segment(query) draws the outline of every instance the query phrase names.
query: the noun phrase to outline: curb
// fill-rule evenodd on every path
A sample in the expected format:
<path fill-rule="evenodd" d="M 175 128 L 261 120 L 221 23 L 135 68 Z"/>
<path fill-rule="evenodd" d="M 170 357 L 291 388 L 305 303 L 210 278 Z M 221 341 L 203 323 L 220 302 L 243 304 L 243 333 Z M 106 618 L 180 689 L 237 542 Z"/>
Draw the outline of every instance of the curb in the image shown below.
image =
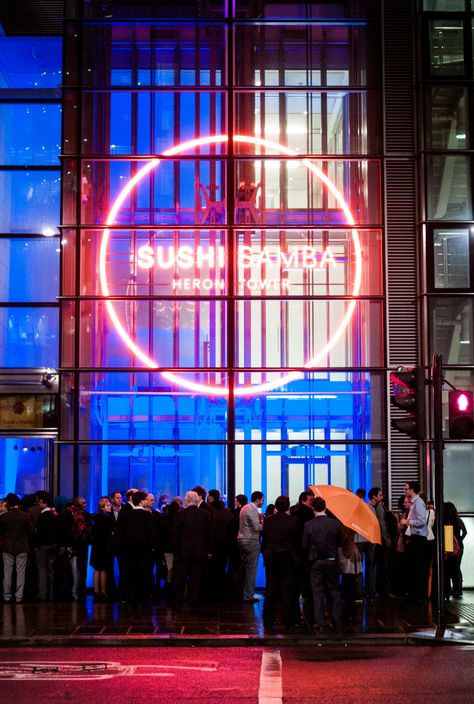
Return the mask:
<path fill-rule="evenodd" d="M 343 647 L 368 645 L 386 646 L 407 645 L 409 641 L 409 635 L 405 633 L 396 633 L 392 634 L 363 634 L 347 636 L 320 635 L 314 636 L 310 634 L 300 635 L 275 635 L 262 637 L 249 635 L 228 635 L 211 637 L 207 635 L 174 635 L 170 634 L 152 635 L 103 636 L 99 635 L 89 636 L 85 635 L 81 636 L 13 636 L 6 638 L 0 638 L 0 650 L 7 648 L 44 647 L 111 647 L 115 648 L 146 647 L 211 647 L 215 648 L 228 647 L 264 647 L 331 646 Z"/>

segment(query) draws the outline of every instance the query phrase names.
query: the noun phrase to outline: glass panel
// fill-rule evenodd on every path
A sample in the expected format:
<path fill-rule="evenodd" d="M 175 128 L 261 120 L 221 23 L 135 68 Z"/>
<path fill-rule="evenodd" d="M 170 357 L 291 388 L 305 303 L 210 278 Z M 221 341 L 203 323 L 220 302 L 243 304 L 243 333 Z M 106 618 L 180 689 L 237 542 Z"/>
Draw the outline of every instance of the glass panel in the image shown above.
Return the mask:
<path fill-rule="evenodd" d="M 257 300 L 236 303 L 238 365 L 244 367 L 289 367 L 302 366 L 310 362 L 314 366 L 381 365 L 383 357 L 383 304 L 379 301 L 371 302 L 285 300 L 272 299 L 262 302 Z M 140 301 L 132 300 L 127 301 L 115 300 L 109 302 L 109 311 L 115 321 L 109 320 L 104 302 L 82 302 L 80 324 L 81 344 L 81 364 L 85 366 L 120 366 L 215 367 L 219 369 L 226 366 L 226 326 L 225 303 L 221 301 L 198 302 L 184 299 Z M 220 384 L 220 371 L 212 372 L 211 384 Z M 253 383 L 261 383 L 265 376 L 255 372 Z"/>
<path fill-rule="evenodd" d="M 0 265 L 1 269 L 0 282 L 0 301 L 7 302 L 55 302 L 59 292 L 59 239 L 55 237 L 31 238 L 0 238 Z"/>
<path fill-rule="evenodd" d="M 381 223 L 380 183 L 380 163 L 376 161 L 322 161 L 285 158 L 256 159 L 253 144 L 247 159 L 235 161 L 235 219 L 238 224 L 264 223 L 269 226 L 290 225 L 346 225 L 349 219 L 342 198 L 357 224 L 369 223 L 373 225 Z M 131 194 L 126 197 L 114 221 L 117 225 L 194 225 L 224 224 L 228 215 L 225 186 L 226 166 L 223 160 L 196 160 L 184 158 L 180 161 L 168 160 L 158 163 L 152 168 L 140 162 L 143 174 Z M 128 162 L 105 162 L 95 161 L 84 164 L 82 179 L 82 223 L 87 224 L 105 223 L 112 205 L 137 171 L 137 166 Z M 336 187 L 337 197 L 330 189 Z M 325 184 L 324 178 L 332 183 Z"/>
<path fill-rule="evenodd" d="M 0 134 L 0 163 L 11 165 L 58 165 L 58 155 L 60 151 L 61 119 L 61 105 L 41 104 L 42 103 L 14 104 L 5 103 L 0 105 L 0 123 L 2 127 Z"/>
<path fill-rule="evenodd" d="M 274 444 L 252 445 L 236 444 L 236 493 L 243 493 L 249 496 L 253 490 L 260 489 L 265 495 L 265 504 L 273 502 L 278 495 L 288 494 L 292 503 L 296 503 L 299 495 L 308 485 L 319 484 L 333 484 L 354 490 L 360 487 L 382 486 L 384 493 L 387 489 L 386 468 L 387 455 L 385 447 L 376 445 L 353 445 L 349 443 L 333 444 L 326 443 L 322 433 L 310 443 L 280 443 L 277 438 Z"/>
<path fill-rule="evenodd" d="M 116 327 L 109 319 L 104 301 L 86 301 L 81 304 L 80 315 L 81 353 L 80 364 L 84 366 L 108 366 L 113 367 L 144 366 L 197 367 L 210 366 L 220 368 L 226 365 L 225 340 L 222 333 L 225 328 L 225 303 L 221 301 L 195 302 L 191 300 L 114 300 L 109 309 L 116 318 Z M 219 384 L 220 373 L 215 371 L 212 383 Z"/>
<path fill-rule="evenodd" d="M 464 72 L 464 57 L 463 24 L 461 20 L 432 20 L 429 22 L 430 56 L 430 62 L 431 74 L 435 76 L 440 75 L 446 76 L 453 75 L 462 75 Z"/>
<path fill-rule="evenodd" d="M 472 299 L 461 297 L 444 298 L 438 297 L 430 300 L 429 310 L 430 320 L 430 354 L 441 354 L 445 365 L 474 364 L 474 338 L 473 327 L 474 315 Z"/>
<path fill-rule="evenodd" d="M 124 91 L 120 91 L 105 97 L 102 93 L 84 93 L 83 154 L 108 154 L 117 155 L 140 154 L 160 154 L 169 148 L 200 136 L 205 137 L 226 133 L 225 104 L 225 94 L 217 91 L 198 93 L 193 92 L 161 91 L 156 93 L 142 92 L 136 94 Z M 110 131 L 105 133 L 101 126 L 105 109 L 110 113 Z M 222 151 L 217 144 L 213 149 L 214 154 Z M 210 153 L 204 149 L 200 153 Z"/>
<path fill-rule="evenodd" d="M 380 50 L 380 37 L 375 34 L 375 24 L 334 24 L 308 25 L 302 24 L 257 26 L 245 25 L 235 27 L 236 71 L 236 84 L 244 86 L 286 86 L 290 85 L 305 86 L 324 86 L 375 85 L 381 82 L 379 54 Z"/>
<path fill-rule="evenodd" d="M 347 154 L 380 153 L 380 123 L 379 96 L 374 92 L 353 92 L 343 91 L 321 92 L 262 92 L 254 93 L 236 93 L 237 132 L 244 135 L 249 134 L 282 144 L 304 154 Z M 249 125 L 249 117 L 253 112 L 254 118 L 253 125 Z"/>
<path fill-rule="evenodd" d="M 443 371 L 443 377 L 447 382 L 443 388 L 443 396 L 442 400 L 443 406 L 442 410 L 443 420 L 443 435 L 448 441 L 449 435 L 449 429 L 448 425 L 449 417 L 449 393 L 453 388 L 461 390 L 474 390 L 474 371 L 471 369 L 464 369 L 450 370 L 445 368 Z M 445 446 L 445 450 L 463 446 L 459 441 L 455 441 L 455 444 L 447 443 Z M 474 511 L 474 508 L 463 505 L 462 510 Z M 445 461 L 445 470 L 452 467 Z M 456 462 L 451 472 L 457 472 Z M 465 444 L 464 446 L 470 448 L 472 454 L 472 444 L 469 445 Z M 462 484 L 467 488 L 469 486 Z M 473 497 L 469 497 L 471 501 Z M 467 466 L 470 466 L 470 461 Z"/>
<path fill-rule="evenodd" d="M 58 37 L 12 37 L 0 36 L 0 89 L 17 88 L 43 89 L 48 88 L 59 88 L 62 82 L 62 39 Z"/>
<path fill-rule="evenodd" d="M 117 19 L 144 18 L 178 18 L 182 19 L 199 17 L 208 18 L 222 18 L 227 11 L 227 0 L 214 0 L 210 3 L 195 2 L 191 0 L 178 0 L 172 3 L 164 2 L 154 2 L 150 5 L 145 3 L 127 2 L 117 2 L 113 3 L 109 2 L 88 2 L 84 4 L 83 12 L 85 17 L 89 19 L 97 18 L 101 19 L 113 17 Z"/>
<path fill-rule="evenodd" d="M 225 499 L 227 494 L 225 473 L 226 459 L 226 447 L 217 443 L 197 445 L 191 444 L 137 444 L 131 445 L 80 445 L 79 450 L 79 494 L 87 499 L 88 505 L 94 507 L 101 496 L 117 491 L 125 492 L 129 487 L 134 487 L 155 493 L 156 498 L 165 493 L 170 499 L 177 495 L 183 497 L 190 488 L 199 484 L 209 488 L 218 488 Z"/>
<path fill-rule="evenodd" d="M 360 294 L 379 295 L 383 290 L 382 243 L 380 231 L 322 230 L 266 230 L 237 233 L 237 267 L 236 282 L 238 294 L 255 297 L 263 295 L 274 295 L 285 294 L 291 296 L 351 295 L 354 291 L 355 277 L 361 275 Z M 356 255 L 360 244 L 361 253 L 360 262 Z"/>
<path fill-rule="evenodd" d="M 9 203 L 10 208 L 0 208 L 0 233 L 6 233 L 15 232 L 48 234 L 55 233 L 59 222 L 60 180 L 59 171 L 4 171 L 0 170 L 0 202 Z"/>
<path fill-rule="evenodd" d="M 9 492 L 15 493 L 21 497 L 32 494 L 39 490 L 44 490 L 48 488 L 47 484 L 49 473 L 49 448 L 50 440 L 43 438 L 26 438 L 18 437 L 16 438 L 0 438 L 0 496 L 4 497 Z"/>
<path fill-rule="evenodd" d="M 226 56 L 224 46 L 224 27 L 210 22 L 196 25 L 186 24 L 178 25 L 174 22 L 169 24 L 138 24 L 84 25 L 84 84 L 89 87 L 98 86 L 136 87 L 193 86 L 211 87 L 226 85 L 225 74 Z M 107 46 L 111 43 L 108 60 L 104 61 L 104 50 L 103 33 L 109 31 Z"/>
<path fill-rule="evenodd" d="M 255 297 L 265 295 L 353 295 L 359 275 L 361 281 L 359 293 L 366 295 L 381 295 L 383 290 L 382 249 L 382 236 L 379 230 L 270 230 L 236 231 L 236 294 Z M 223 230 L 110 230 L 106 255 L 107 288 L 110 295 L 195 296 L 229 294 L 226 270 L 226 236 Z M 86 230 L 81 235 L 81 292 L 85 295 L 102 294 L 99 275 L 99 253 L 103 232 Z M 65 235 L 66 242 L 63 246 L 63 266 L 74 267 L 75 257 L 70 237 Z M 67 293 L 74 294 L 74 281 L 71 277 Z M 356 254 L 360 246 L 360 259 Z"/>
<path fill-rule="evenodd" d="M 454 230 L 436 229 L 433 231 L 434 261 L 434 274 L 435 278 L 434 282 L 435 288 L 453 289 L 470 287 L 470 259 L 469 246 L 470 236 L 468 228 Z"/>
<path fill-rule="evenodd" d="M 358 18 L 378 15 L 379 11 L 378 3 L 374 3 L 370 0 L 360 0 L 356 3 L 349 0 L 318 2 L 261 2 L 257 0 L 236 0 L 236 16 L 240 18 L 251 18 L 282 19 L 289 18 L 293 19 L 314 18 L 320 20 L 335 18 Z"/>
<path fill-rule="evenodd" d="M 119 372 L 80 374 L 80 439 L 107 440 L 171 440 L 221 441 L 227 439 L 227 398 L 195 394 L 182 388 L 177 394 L 178 386 L 170 387 L 170 382 L 162 374 L 154 372 L 126 373 Z M 193 376 L 188 373 L 182 377 L 192 382 Z M 199 378 L 205 383 L 207 375 L 199 374 Z"/>
<path fill-rule="evenodd" d="M 469 157 L 463 156 L 447 156 L 437 155 L 428 157 L 426 161 L 427 201 L 428 219 L 437 220 L 460 220 L 473 219 L 470 171 L 471 166 Z"/>
<path fill-rule="evenodd" d="M 383 438 L 385 431 L 385 411 L 382 403 L 385 375 L 380 373 L 315 373 L 305 372 L 300 379 L 288 383 L 267 393 L 236 397 L 236 428 L 239 436 L 249 440 L 285 439 L 302 441 L 320 438 L 341 440 Z"/>
<path fill-rule="evenodd" d="M 58 367 L 58 309 L 42 307 L 14 307 L 0 306 L 0 367 L 10 368 L 51 367 Z"/>
<path fill-rule="evenodd" d="M 423 10 L 428 11 L 446 12 L 463 11 L 465 8 L 465 0 L 423 0 Z"/>
<path fill-rule="evenodd" d="M 212 395 L 212 390 L 197 395 L 191 391 L 170 389 L 169 382 L 160 373 L 104 373 L 87 373 L 80 376 L 80 439 L 107 440 L 199 440 L 205 442 L 222 441 L 227 438 L 227 398 Z M 302 378 L 265 394 L 236 396 L 236 427 L 247 439 L 262 440 L 270 438 L 309 440 L 322 433 L 321 437 L 337 439 L 357 439 L 382 438 L 384 433 L 384 412 L 380 401 L 383 396 L 384 376 L 380 374 L 306 374 Z M 182 376 L 185 381 L 192 381 L 189 373 Z M 206 383 L 206 375 L 200 374 L 200 381 Z"/>
<path fill-rule="evenodd" d="M 445 86 L 435 86 L 430 88 L 427 94 L 427 100 L 426 141 L 426 148 L 441 150 L 464 149 L 469 148 L 470 138 L 468 131 L 469 120 L 467 94 L 467 90 L 463 87 Z"/>
<path fill-rule="evenodd" d="M 264 302 L 254 300 L 236 303 L 237 355 L 236 365 L 243 367 L 275 367 L 279 368 L 309 366 L 374 366 L 383 364 L 383 306 L 381 301 L 365 302 L 326 300 L 268 300 Z M 264 372 L 255 372 L 251 374 L 252 384 L 266 383 L 266 377 Z M 240 373 L 238 377 L 239 384 L 246 384 L 249 374 Z"/>

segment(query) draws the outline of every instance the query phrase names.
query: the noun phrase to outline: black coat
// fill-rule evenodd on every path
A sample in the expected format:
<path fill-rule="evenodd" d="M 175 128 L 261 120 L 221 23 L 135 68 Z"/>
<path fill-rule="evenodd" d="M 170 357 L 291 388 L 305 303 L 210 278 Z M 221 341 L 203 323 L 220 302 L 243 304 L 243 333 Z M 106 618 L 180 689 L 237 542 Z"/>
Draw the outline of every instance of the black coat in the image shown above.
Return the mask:
<path fill-rule="evenodd" d="M 123 508 L 120 513 L 120 517 L 114 537 L 114 546 L 117 545 L 119 551 L 124 551 L 133 550 L 134 546 L 138 546 L 152 550 L 156 543 L 156 533 L 153 518 L 151 513 L 141 508 L 128 510 L 122 514 Z"/>
<path fill-rule="evenodd" d="M 38 519 L 36 526 L 36 531 L 34 539 L 35 544 L 37 547 L 57 545 L 58 541 L 58 516 L 51 510 L 43 510 Z"/>
<path fill-rule="evenodd" d="M 185 560 L 206 560 L 213 550 L 212 529 L 212 520 L 211 513 L 205 510 L 200 510 L 196 505 L 191 505 L 177 514 L 173 527 L 173 551 L 176 555 Z"/>
<path fill-rule="evenodd" d="M 0 535 L 3 539 L 3 551 L 12 555 L 28 552 L 30 539 L 33 533 L 32 526 L 28 514 L 27 514 L 16 509 L 12 509 L 0 515 Z"/>
<path fill-rule="evenodd" d="M 300 529 L 298 519 L 284 512 L 278 512 L 266 518 L 263 525 L 262 536 L 262 553 L 265 559 L 279 552 L 289 552 L 295 557 L 299 549 Z"/>

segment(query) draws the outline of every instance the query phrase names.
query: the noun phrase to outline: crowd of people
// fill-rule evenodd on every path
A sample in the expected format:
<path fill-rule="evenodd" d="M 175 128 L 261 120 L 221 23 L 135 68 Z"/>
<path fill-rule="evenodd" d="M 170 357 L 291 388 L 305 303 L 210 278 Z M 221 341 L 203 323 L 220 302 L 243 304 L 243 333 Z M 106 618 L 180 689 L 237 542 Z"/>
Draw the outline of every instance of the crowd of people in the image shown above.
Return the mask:
<path fill-rule="evenodd" d="M 249 497 L 238 494 L 232 511 L 226 507 L 217 488 L 208 492 L 201 486 L 194 487 L 182 498 L 161 496 L 156 507 L 154 494 L 134 488 L 100 497 L 96 513 L 88 512 L 85 498 L 77 497 L 70 500 L 41 491 L 22 499 L 10 493 L 0 503 L 0 546 L 3 552 L 3 602 L 79 600 L 85 597 L 88 565 L 93 569 L 94 598 L 97 602 L 115 600 L 137 607 L 162 600 L 177 610 L 185 604 L 192 608 L 201 602 L 237 600 L 252 604 L 260 600 L 256 592 L 257 570 L 261 553 L 265 569 L 265 590 L 263 616 L 265 627 L 272 628 L 279 613 L 284 629 L 300 628 L 303 618 L 317 630 L 355 625 L 357 600 L 404 598 L 413 602 L 426 601 L 433 593 L 432 569 L 435 550 L 434 507 L 420 492 L 419 482 L 407 482 L 397 512 L 387 509 L 381 488 L 370 488 L 367 505 L 379 521 L 382 544 L 373 544 L 337 520 L 327 509 L 325 501 L 308 489 L 300 494 L 297 505 L 291 506 L 288 496 L 280 496 L 262 512 L 265 496 L 257 490 Z M 445 524 L 452 526 L 453 546 L 445 561 L 446 597 L 462 597 L 461 560 L 466 529 L 452 502 L 444 505 Z M 365 489 L 355 492 L 365 501 Z"/>

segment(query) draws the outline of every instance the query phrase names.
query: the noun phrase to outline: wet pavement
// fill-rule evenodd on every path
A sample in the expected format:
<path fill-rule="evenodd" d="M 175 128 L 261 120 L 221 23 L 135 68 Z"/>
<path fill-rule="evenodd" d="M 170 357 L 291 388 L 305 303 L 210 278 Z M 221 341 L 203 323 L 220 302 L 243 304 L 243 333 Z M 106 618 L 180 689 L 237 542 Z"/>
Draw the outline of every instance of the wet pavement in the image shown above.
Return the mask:
<path fill-rule="evenodd" d="M 305 620 L 300 628 L 287 631 L 276 621 L 274 629 L 270 631 L 264 628 L 262 618 L 263 596 L 258 604 L 229 603 L 204 605 L 197 607 L 184 607 L 177 612 L 162 602 L 143 608 L 135 608 L 119 603 L 95 603 L 91 595 L 81 602 L 3 604 L 0 608 L 0 646 L 60 644 L 79 645 L 186 645 L 197 644 L 201 646 L 293 644 L 315 639 L 330 640 L 336 635 L 330 631 L 315 636 Z M 337 638 L 355 642 L 404 643 L 411 639 L 412 635 L 421 632 L 429 638 L 435 633 L 437 619 L 434 605 L 430 603 L 412 605 L 398 599 L 387 599 L 369 603 L 357 603 L 357 625 L 337 634 Z M 452 638 L 474 642 L 474 591 L 465 591 L 464 598 L 447 603 L 447 626 Z"/>

